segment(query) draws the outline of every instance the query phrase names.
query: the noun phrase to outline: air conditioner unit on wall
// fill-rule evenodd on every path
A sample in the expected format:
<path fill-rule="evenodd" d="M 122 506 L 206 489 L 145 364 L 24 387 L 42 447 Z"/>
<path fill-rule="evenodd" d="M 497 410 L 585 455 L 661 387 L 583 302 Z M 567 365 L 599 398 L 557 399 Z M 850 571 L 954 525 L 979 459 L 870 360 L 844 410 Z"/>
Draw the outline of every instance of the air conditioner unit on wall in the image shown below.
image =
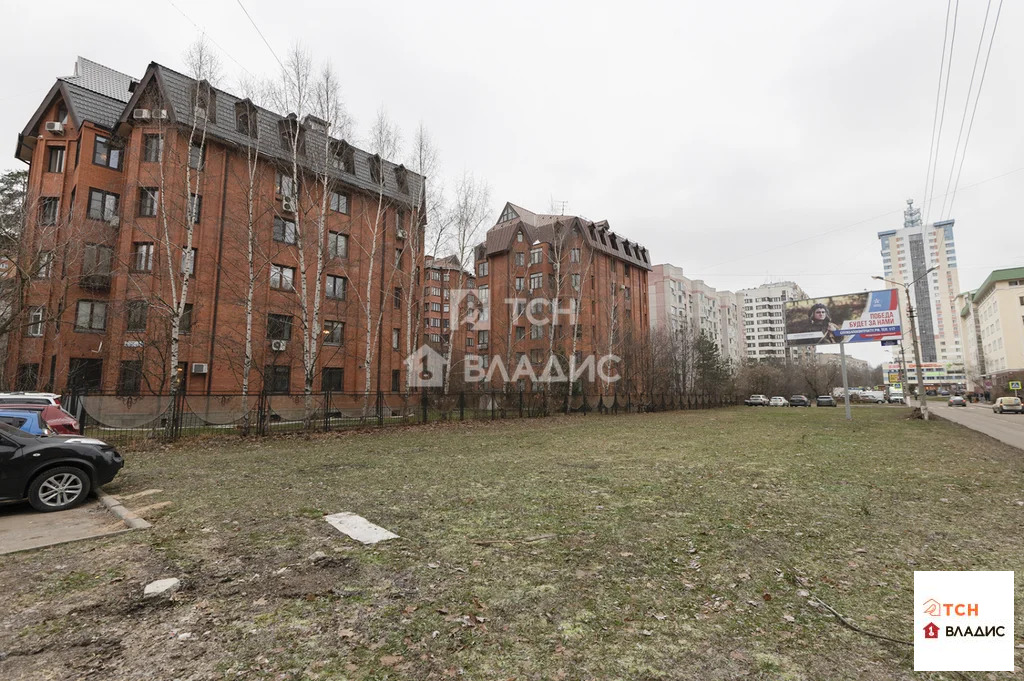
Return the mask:
<path fill-rule="evenodd" d="M 271 340 L 271 350 L 275 352 L 282 352 L 286 350 L 287 345 L 287 341 L 283 340 Z"/>
<path fill-rule="evenodd" d="M 144 109 L 140 108 L 133 111 L 133 120 L 150 120 L 151 116 L 151 111 L 148 109 Z"/>
<path fill-rule="evenodd" d="M 406 230 L 402 228 L 398 228 L 397 231 L 397 238 L 400 239 L 405 239 L 407 238 L 407 234 Z"/>
<path fill-rule="evenodd" d="M 296 202 L 294 198 L 286 196 L 282 198 L 281 203 L 282 211 L 290 213 L 296 213 Z"/>
<path fill-rule="evenodd" d="M 208 363 L 193 363 L 191 366 L 191 370 L 192 374 L 208 374 Z"/>
<path fill-rule="evenodd" d="M 63 134 L 64 130 L 63 123 L 58 121 L 49 121 L 45 123 L 45 130 L 52 133 L 57 134 Z"/>
<path fill-rule="evenodd" d="M 165 120 L 169 117 L 166 109 L 155 109 L 151 112 L 153 120 Z"/>

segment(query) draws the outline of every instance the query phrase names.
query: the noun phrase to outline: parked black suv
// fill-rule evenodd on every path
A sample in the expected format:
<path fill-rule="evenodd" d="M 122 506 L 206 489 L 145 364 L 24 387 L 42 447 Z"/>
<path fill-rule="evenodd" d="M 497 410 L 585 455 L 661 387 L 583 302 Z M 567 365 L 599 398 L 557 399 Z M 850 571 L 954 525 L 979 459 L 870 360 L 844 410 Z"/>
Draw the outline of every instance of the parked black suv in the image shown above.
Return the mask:
<path fill-rule="evenodd" d="M 811 405 L 809 400 L 806 396 L 802 395 L 794 395 L 789 399 L 789 403 L 791 407 L 810 407 Z"/>
<path fill-rule="evenodd" d="M 123 466 L 123 458 L 115 448 L 99 440 L 81 437 L 35 436 L 0 422 L 0 502 L 27 500 L 36 510 L 46 512 L 63 510 L 83 502 L 91 490 L 111 481 Z"/>

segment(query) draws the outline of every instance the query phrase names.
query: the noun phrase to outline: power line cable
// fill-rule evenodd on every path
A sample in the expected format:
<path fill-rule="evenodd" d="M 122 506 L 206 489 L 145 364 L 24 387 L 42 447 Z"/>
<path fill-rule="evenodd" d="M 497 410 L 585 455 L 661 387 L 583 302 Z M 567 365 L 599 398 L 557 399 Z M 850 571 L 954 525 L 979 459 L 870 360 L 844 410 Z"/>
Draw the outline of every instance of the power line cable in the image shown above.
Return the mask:
<path fill-rule="evenodd" d="M 952 214 L 953 205 L 955 201 L 957 189 L 960 179 L 970 137 L 980 97 L 986 74 L 993 43 L 1001 12 L 1002 0 L 1000 0 L 993 26 L 985 61 L 983 66 L 981 78 L 965 140 L 956 179 L 954 185 L 947 218 Z M 945 199 L 943 204 L 945 207 Z"/>
<path fill-rule="evenodd" d="M 923 207 L 927 199 L 929 183 L 935 151 L 935 135 L 938 122 L 940 100 L 942 89 L 942 82 L 945 65 L 946 50 L 948 42 L 949 26 L 949 18 L 952 5 L 952 0 L 947 0 L 947 8 L 944 27 L 944 35 L 941 55 L 940 60 L 940 68 L 936 91 L 935 104 L 933 118 L 933 125 L 931 133 L 928 163 L 926 167 L 926 179 L 921 198 Z"/>
<path fill-rule="evenodd" d="M 285 70 L 285 66 L 276 53 L 243 4 L 240 0 L 236 0 L 237 3 L 250 22 L 253 27 L 282 69 Z"/>
<path fill-rule="evenodd" d="M 226 56 L 251 77 L 255 76 L 240 62 L 224 48 L 212 38 L 207 30 L 198 24 L 188 15 L 173 2 L 173 0 L 168 0 L 169 4 L 190 23 L 191 23 L 196 30 L 204 36 L 208 38 L 213 45 L 222 53 Z"/>
<path fill-rule="evenodd" d="M 952 32 L 950 42 L 949 58 L 946 69 L 946 80 L 942 98 L 942 104 L 936 143 L 933 167 L 931 174 L 931 184 L 925 196 L 925 223 L 927 224 L 931 206 L 934 200 L 934 186 L 941 146 L 941 138 L 949 86 L 955 43 L 955 38 L 958 19 L 958 12 L 959 0 L 957 0 L 954 8 Z"/>
<path fill-rule="evenodd" d="M 946 197 L 948 197 L 950 190 L 962 139 L 969 108 L 975 80 L 982 50 L 992 1 L 988 0 L 982 27 L 979 35 L 979 39 L 964 107 L 952 161 L 946 187 Z M 939 214 L 940 218 L 945 213 L 946 198 L 944 196 L 942 207 Z M 978 94 L 980 95 L 980 86 Z"/>

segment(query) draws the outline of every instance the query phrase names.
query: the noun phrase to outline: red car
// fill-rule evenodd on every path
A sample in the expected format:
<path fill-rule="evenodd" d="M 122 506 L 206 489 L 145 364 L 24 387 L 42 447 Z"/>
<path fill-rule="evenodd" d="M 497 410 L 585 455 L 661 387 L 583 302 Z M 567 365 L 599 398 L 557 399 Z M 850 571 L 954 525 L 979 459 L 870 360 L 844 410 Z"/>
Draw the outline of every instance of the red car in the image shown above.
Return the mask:
<path fill-rule="evenodd" d="M 79 422 L 71 415 L 60 407 L 55 405 L 25 404 L 4 404 L 2 408 L 23 411 L 39 412 L 46 424 L 55 435 L 79 435 Z"/>

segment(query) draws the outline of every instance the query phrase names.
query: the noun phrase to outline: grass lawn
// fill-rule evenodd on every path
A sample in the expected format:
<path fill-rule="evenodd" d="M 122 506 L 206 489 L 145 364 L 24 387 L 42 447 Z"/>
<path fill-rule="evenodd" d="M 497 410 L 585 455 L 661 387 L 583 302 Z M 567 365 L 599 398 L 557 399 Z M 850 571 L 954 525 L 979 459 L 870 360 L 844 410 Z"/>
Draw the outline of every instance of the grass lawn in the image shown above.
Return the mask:
<path fill-rule="evenodd" d="M 912 639 L 914 569 L 1020 569 L 1024 560 L 1024 453 L 945 421 L 906 421 L 904 408 L 863 406 L 847 424 L 842 409 L 745 409 L 484 422 L 248 441 L 217 439 L 128 455 L 128 465 L 107 491 L 120 495 L 157 487 L 164 492 L 127 503 L 136 507 L 167 499 L 174 503 L 152 517 L 152 530 L 6 557 L 0 569 L 0 588 L 6 599 L 0 633 L 0 679 L 195 679 L 220 678 L 293 679 L 953 679 L 953 675 L 913 673 L 912 649 L 850 632 L 813 600 L 818 597 L 865 629 L 901 639 Z M 321 515 L 352 510 L 402 537 L 366 548 L 336 533 Z M 173 599 L 142 600 L 142 585 L 172 575 L 184 583 Z M 1017 572 L 1017 603 L 1022 603 L 1024 580 Z M 1018 607 L 1018 649 L 1024 623 Z"/>

